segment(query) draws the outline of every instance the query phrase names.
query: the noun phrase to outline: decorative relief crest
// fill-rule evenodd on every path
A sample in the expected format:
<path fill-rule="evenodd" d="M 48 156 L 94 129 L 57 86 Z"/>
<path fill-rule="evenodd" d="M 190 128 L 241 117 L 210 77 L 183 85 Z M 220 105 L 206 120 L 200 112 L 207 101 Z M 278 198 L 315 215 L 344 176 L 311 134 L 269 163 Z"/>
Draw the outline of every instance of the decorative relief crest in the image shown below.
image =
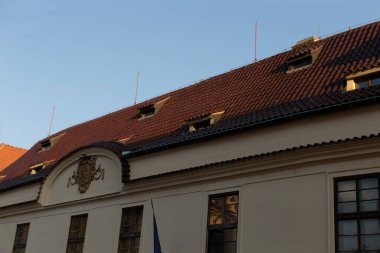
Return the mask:
<path fill-rule="evenodd" d="M 104 180 L 104 169 L 102 169 L 100 164 L 96 169 L 96 163 L 97 157 L 82 156 L 78 164 L 77 170 L 73 172 L 73 174 L 68 180 L 67 186 L 78 184 L 78 191 L 81 193 L 85 193 L 88 189 L 92 181 L 99 180 Z"/>

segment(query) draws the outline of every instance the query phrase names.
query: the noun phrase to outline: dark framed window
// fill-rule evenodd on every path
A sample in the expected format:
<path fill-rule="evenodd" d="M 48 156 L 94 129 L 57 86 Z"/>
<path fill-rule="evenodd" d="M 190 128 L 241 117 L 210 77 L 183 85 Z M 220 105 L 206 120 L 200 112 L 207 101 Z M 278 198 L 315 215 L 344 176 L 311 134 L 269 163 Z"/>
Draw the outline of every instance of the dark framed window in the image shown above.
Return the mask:
<path fill-rule="evenodd" d="M 68 238 L 67 249 L 66 253 L 82 253 L 84 244 L 86 230 L 88 214 L 84 214 L 82 215 L 72 216 L 70 226 Z"/>
<path fill-rule="evenodd" d="M 208 227 L 207 250 L 208 253 L 237 253 L 237 235 L 238 217 L 238 213 L 239 197 L 238 192 L 229 193 L 220 195 L 213 195 L 209 197 L 208 222 Z"/>
<path fill-rule="evenodd" d="M 380 253 L 380 219 L 379 196 L 380 174 L 372 175 L 343 178 L 336 179 L 334 184 L 335 192 L 335 227 L 336 241 L 335 239 L 336 252 L 343 253 L 348 253 L 352 252 L 359 253 Z"/>
<path fill-rule="evenodd" d="M 22 224 L 18 224 L 17 226 L 14 244 L 12 253 L 24 253 L 26 248 L 27 241 L 29 229 L 30 224 L 29 223 L 26 223 Z"/>
<path fill-rule="evenodd" d="M 143 206 L 137 206 L 135 207 L 124 208 L 122 212 L 122 217 L 120 231 L 119 242 L 118 253 L 138 253 L 139 249 L 141 233 L 142 220 L 143 216 Z"/>

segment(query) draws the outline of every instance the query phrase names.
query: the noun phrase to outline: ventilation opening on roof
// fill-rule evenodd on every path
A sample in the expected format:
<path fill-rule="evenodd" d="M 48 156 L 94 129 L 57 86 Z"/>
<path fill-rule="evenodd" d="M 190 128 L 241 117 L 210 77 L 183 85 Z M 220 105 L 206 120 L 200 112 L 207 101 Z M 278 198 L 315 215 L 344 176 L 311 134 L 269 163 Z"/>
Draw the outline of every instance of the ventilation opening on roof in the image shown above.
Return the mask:
<path fill-rule="evenodd" d="M 193 132 L 201 130 L 206 128 L 216 123 L 221 117 L 224 112 L 225 111 L 223 111 L 219 112 L 213 113 L 208 116 L 201 117 L 188 121 L 189 131 L 189 132 Z"/>
<path fill-rule="evenodd" d="M 4 176 L 0 176 L 0 181 L 6 178 L 6 175 L 2 175 Z"/>
<path fill-rule="evenodd" d="M 376 68 L 372 69 L 355 73 L 348 76 L 347 77 L 346 91 L 349 91 L 359 89 L 365 89 L 374 86 L 380 85 L 380 68 Z"/>
<path fill-rule="evenodd" d="M 163 107 L 166 102 L 170 97 L 167 98 L 156 103 L 145 106 L 140 108 L 140 111 L 137 118 L 142 119 L 150 117 L 154 115 Z"/>
<path fill-rule="evenodd" d="M 59 135 L 51 138 L 50 139 L 46 139 L 40 142 L 41 148 L 39 151 L 44 151 L 49 149 L 56 145 L 62 138 L 65 134 L 66 133 L 63 133 Z"/>

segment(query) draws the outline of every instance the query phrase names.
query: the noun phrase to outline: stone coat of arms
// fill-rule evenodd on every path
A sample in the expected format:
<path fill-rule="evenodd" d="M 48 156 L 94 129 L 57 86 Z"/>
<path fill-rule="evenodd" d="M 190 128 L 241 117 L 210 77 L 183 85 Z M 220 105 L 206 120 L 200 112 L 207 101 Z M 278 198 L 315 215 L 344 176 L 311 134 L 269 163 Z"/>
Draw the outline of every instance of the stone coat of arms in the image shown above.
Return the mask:
<path fill-rule="evenodd" d="M 67 186 L 78 184 L 78 191 L 81 193 L 85 193 L 88 189 L 92 181 L 99 180 L 104 180 L 104 169 L 102 169 L 100 164 L 96 169 L 96 162 L 97 158 L 95 157 L 84 156 L 79 160 L 77 170 L 73 172 L 73 174 L 68 180 Z"/>

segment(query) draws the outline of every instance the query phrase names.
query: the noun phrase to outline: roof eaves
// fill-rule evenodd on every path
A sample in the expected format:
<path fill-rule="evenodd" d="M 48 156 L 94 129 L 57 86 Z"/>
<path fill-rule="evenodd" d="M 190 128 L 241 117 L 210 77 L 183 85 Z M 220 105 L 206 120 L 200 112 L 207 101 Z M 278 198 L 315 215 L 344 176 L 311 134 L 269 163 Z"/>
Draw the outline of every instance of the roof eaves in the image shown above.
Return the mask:
<path fill-rule="evenodd" d="M 306 110 L 302 111 L 296 109 L 296 112 L 283 115 L 277 116 L 260 121 L 255 121 L 252 123 L 244 124 L 209 133 L 196 135 L 192 138 L 187 138 L 177 141 L 168 142 L 155 145 L 146 148 L 142 148 L 127 150 L 122 152 L 122 156 L 127 158 L 131 158 L 146 154 L 155 152 L 167 149 L 194 143 L 217 137 L 217 136 L 230 134 L 251 129 L 258 128 L 281 122 L 288 121 L 293 119 L 305 117 L 328 112 L 332 111 L 336 111 L 342 108 L 357 106 L 362 105 L 375 104 L 379 102 L 380 98 L 380 91 L 377 95 L 369 97 L 362 97 L 356 98 L 354 95 L 352 100 L 348 99 L 344 99 L 344 95 L 341 103 L 337 99 L 331 104 L 324 106 Z M 283 104 L 285 105 L 294 103 L 294 101 L 289 103 Z M 351 94 L 354 94 L 355 91 L 352 91 Z M 309 102 L 313 103 L 311 98 Z"/>

